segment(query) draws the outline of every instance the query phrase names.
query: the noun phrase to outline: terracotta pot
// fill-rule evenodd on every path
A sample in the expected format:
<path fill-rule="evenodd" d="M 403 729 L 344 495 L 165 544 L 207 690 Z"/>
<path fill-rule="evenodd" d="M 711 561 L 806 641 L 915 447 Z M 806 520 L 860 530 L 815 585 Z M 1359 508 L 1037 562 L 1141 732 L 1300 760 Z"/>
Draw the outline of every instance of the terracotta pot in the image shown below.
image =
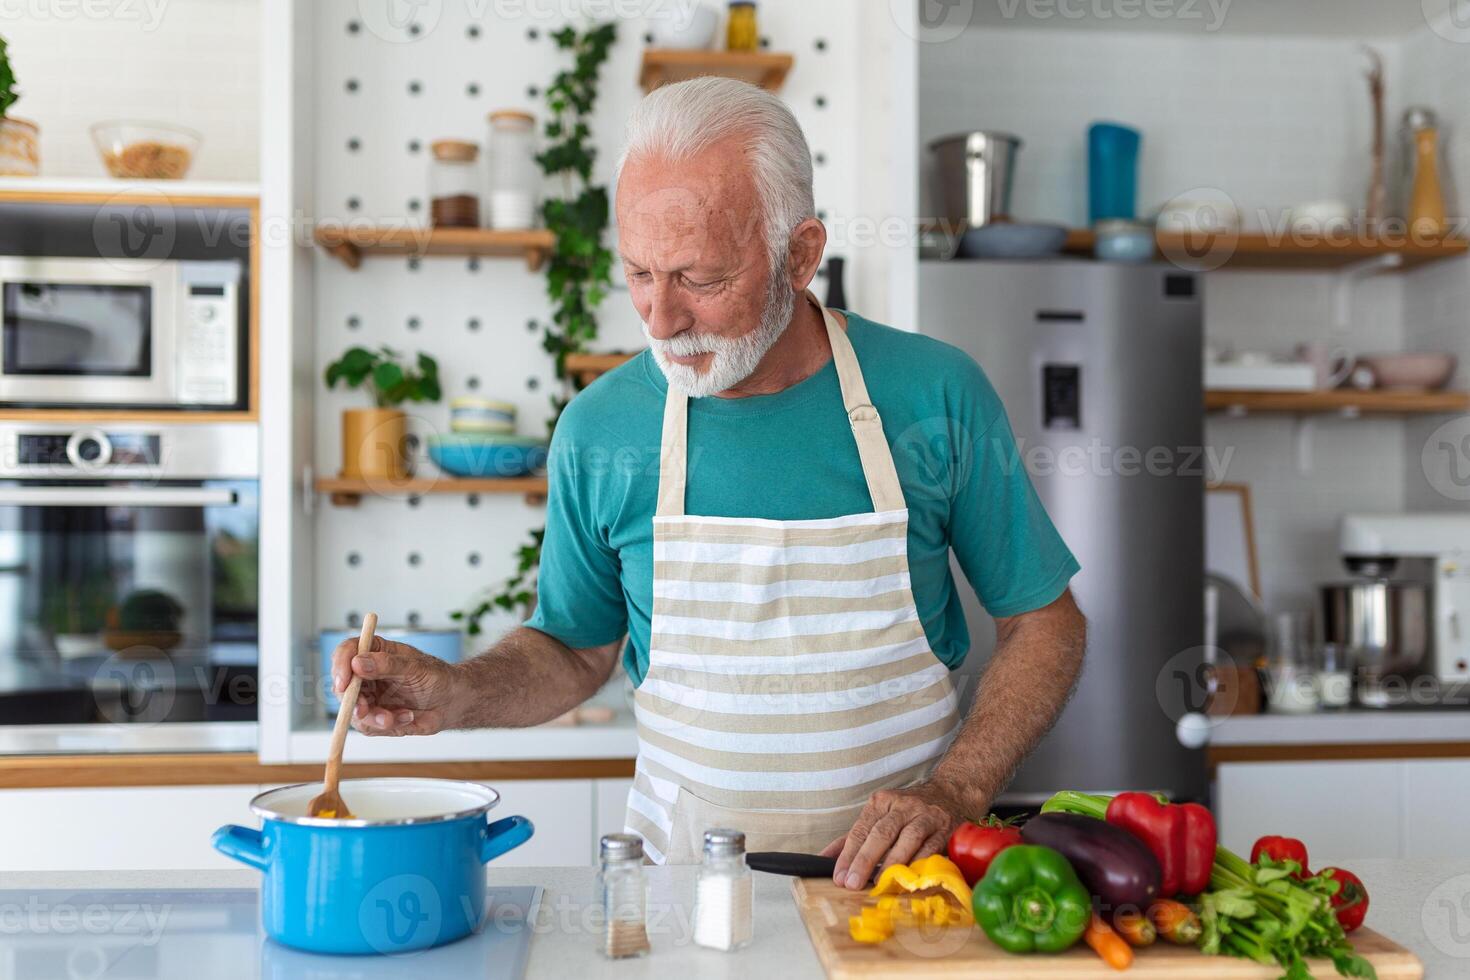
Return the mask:
<path fill-rule="evenodd" d="M 0 117 L 0 176 L 37 176 L 40 170 L 39 129 L 36 123 L 12 116 Z"/>
<path fill-rule="evenodd" d="M 402 411 L 395 409 L 357 409 L 344 411 L 342 417 L 342 475 L 349 478 L 403 481 L 407 475 L 406 456 L 404 447 L 406 434 L 406 416 Z"/>

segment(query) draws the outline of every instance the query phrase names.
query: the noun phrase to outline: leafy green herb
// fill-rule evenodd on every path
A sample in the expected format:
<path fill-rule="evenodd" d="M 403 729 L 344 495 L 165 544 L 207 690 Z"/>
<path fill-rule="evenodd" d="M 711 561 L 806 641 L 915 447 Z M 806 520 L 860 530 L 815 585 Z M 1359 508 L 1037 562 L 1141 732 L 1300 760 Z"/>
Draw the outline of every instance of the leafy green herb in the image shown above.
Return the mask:
<path fill-rule="evenodd" d="M 386 346 L 375 351 L 360 347 L 350 348 L 336 361 L 328 365 L 325 372 L 325 382 L 328 388 L 335 387 L 339 380 L 348 388 L 366 387 L 378 408 L 392 408 L 407 402 L 437 402 L 441 396 L 437 362 L 427 354 L 419 353 L 416 360 L 416 370 L 405 367 L 399 353 Z"/>
<path fill-rule="evenodd" d="M 7 49 L 8 45 L 4 37 L 0 35 L 0 120 L 5 117 L 9 109 L 19 98 L 19 94 L 15 88 L 15 77 Z"/>

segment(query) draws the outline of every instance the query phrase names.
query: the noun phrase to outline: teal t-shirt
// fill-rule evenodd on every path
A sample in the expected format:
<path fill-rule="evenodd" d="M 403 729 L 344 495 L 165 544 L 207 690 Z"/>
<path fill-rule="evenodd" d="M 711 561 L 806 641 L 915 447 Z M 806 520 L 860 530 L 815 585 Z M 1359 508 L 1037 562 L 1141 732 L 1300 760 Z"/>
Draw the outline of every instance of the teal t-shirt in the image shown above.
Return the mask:
<path fill-rule="evenodd" d="M 1079 566 L 1048 518 L 1026 474 L 1000 400 L 975 360 L 952 345 L 871 322 L 848 312 L 848 330 L 872 401 L 882 418 L 909 511 L 908 552 L 912 590 L 931 650 L 951 668 L 961 665 L 971 643 L 948 557 L 951 547 L 982 604 L 995 617 L 1011 616 L 1046 606 L 1061 595 Z M 548 509 L 535 612 L 527 624 L 577 649 L 603 645 L 629 634 L 622 661 L 636 686 L 647 671 L 652 604 L 653 528 L 666 381 L 649 351 L 595 380 L 571 402 L 558 423 L 550 452 Z M 873 510 L 833 364 L 830 360 L 818 373 L 777 394 L 733 399 L 708 397 L 689 400 L 687 514 L 805 521 Z"/>

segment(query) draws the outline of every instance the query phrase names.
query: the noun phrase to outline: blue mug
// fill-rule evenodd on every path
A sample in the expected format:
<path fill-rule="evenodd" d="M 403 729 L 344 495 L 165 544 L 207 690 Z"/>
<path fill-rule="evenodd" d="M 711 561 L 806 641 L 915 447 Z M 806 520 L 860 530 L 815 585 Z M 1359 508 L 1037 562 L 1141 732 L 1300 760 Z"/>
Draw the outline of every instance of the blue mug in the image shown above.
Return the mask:
<path fill-rule="evenodd" d="M 496 791 L 478 783 L 416 778 L 374 778 L 341 781 L 340 792 L 356 816 L 346 820 L 305 817 L 308 802 L 323 789 L 320 783 L 298 784 L 268 791 L 253 798 L 250 809 L 264 820 L 260 830 L 228 824 L 215 832 L 212 844 L 220 852 L 262 872 L 261 913 L 264 931 L 272 940 L 298 949 L 327 954 L 390 954 L 428 948 L 458 940 L 476 930 L 485 914 L 486 888 L 484 864 L 526 842 L 535 831 L 530 821 L 518 815 L 487 823 L 485 814 L 500 801 Z"/>
<path fill-rule="evenodd" d="M 1092 125 L 1088 132 L 1089 226 L 1108 219 L 1135 220 L 1138 162 L 1141 134 L 1136 130 L 1120 124 L 1100 122 Z"/>

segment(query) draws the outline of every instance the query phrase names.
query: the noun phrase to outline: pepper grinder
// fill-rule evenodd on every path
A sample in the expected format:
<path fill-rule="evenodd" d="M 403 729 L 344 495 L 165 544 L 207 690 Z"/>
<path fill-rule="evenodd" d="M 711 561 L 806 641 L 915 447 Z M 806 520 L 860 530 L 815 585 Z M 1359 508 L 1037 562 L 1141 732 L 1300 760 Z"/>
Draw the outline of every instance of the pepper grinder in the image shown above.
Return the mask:
<path fill-rule="evenodd" d="M 827 292 L 825 302 L 825 306 L 830 309 L 847 309 L 847 302 L 843 280 L 845 260 L 839 257 L 829 257 L 826 267 Z"/>
<path fill-rule="evenodd" d="M 1409 162 L 1407 220 L 1410 233 L 1416 237 L 1442 238 L 1448 231 L 1448 221 L 1438 159 L 1439 130 L 1436 114 L 1426 107 L 1416 106 L 1405 111 L 1402 128 L 1405 144 L 1405 159 Z"/>

